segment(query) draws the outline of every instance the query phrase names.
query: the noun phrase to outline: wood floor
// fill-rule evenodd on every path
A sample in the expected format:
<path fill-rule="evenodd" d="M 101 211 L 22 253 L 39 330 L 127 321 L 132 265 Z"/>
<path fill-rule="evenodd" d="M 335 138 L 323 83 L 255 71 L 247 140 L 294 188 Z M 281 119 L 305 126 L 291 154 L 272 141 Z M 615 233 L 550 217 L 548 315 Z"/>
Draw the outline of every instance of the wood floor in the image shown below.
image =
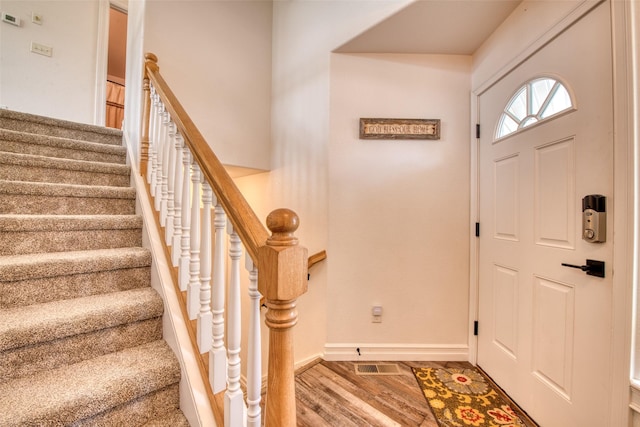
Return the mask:
<path fill-rule="evenodd" d="M 355 373 L 354 362 L 334 362 L 320 361 L 298 372 L 296 376 L 297 422 L 298 426 L 318 427 L 323 426 L 339 427 L 346 426 L 408 426 L 439 427 L 419 386 L 410 367 L 472 367 L 468 362 L 396 362 L 401 370 L 401 375 L 359 375 Z M 527 427 L 536 425 L 525 420 Z"/>

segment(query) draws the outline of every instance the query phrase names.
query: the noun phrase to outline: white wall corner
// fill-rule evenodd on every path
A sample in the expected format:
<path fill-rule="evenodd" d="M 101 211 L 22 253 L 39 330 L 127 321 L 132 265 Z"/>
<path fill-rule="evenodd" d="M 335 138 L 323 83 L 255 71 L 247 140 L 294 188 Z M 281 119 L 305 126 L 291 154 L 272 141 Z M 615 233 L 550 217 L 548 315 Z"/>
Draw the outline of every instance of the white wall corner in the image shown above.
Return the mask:
<path fill-rule="evenodd" d="M 469 357 L 469 348 L 467 344 L 395 344 L 345 343 L 327 343 L 325 347 L 324 359 L 328 361 L 467 361 Z"/>
<path fill-rule="evenodd" d="M 161 245 L 162 241 L 155 224 L 153 209 L 146 195 L 146 190 L 144 180 L 140 175 L 136 162 L 131 159 L 130 145 L 126 133 L 123 141 L 127 149 L 128 163 L 131 167 L 131 181 L 138 194 L 136 205 L 136 213 L 143 217 L 143 246 L 152 252 L 151 285 L 161 296 L 164 303 L 163 326 L 163 338 L 173 350 L 181 366 L 180 395 L 180 408 L 189 422 L 191 426 L 217 426 L 204 383 L 201 377 L 194 352 L 171 277 L 170 268 Z"/>

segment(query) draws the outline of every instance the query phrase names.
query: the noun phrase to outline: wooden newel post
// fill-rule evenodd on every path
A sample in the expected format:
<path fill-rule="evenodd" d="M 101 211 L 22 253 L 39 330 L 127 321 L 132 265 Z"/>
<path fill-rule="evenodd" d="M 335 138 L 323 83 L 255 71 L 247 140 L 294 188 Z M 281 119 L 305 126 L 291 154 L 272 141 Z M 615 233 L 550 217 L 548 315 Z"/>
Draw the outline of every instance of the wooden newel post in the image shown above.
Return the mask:
<path fill-rule="evenodd" d="M 145 53 L 145 59 L 143 89 L 144 93 L 143 120 L 141 144 L 140 161 L 139 169 L 142 176 L 146 176 L 149 156 L 149 130 L 151 105 L 150 92 L 150 87 L 148 69 L 150 68 L 155 71 L 159 70 L 157 63 L 158 59 L 157 56 L 152 53 Z"/>
<path fill-rule="evenodd" d="M 266 324 L 269 328 L 269 350 L 265 426 L 296 426 L 296 417 L 293 344 L 293 327 L 297 322 L 296 299 L 307 291 L 307 249 L 298 245 L 298 239 L 293 235 L 299 224 L 299 218 L 293 211 L 286 209 L 277 209 L 267 216 L 267 226 L 272 233 L 265 245 L 258 249 L 258 289 L 265 298 L 268 309 L 266 316 Z"/>

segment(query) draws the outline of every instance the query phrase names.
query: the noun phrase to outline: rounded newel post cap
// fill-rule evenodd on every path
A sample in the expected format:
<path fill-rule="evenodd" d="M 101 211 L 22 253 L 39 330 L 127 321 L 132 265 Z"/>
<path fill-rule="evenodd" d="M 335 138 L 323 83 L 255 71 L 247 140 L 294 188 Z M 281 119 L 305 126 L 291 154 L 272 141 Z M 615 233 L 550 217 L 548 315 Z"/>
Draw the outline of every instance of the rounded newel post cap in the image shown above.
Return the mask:
<path fill-rule="evenodd" d="M 158 58 L 157 57 L 154 53 L 148 52 L 144 54 L 145 60 L 157 63 L 158 62 Z"/>
<path fill-rule="evenodd" d="M 158 59 L 156 55 L 150 52 L 146 52 L 144 56 L 145 58 L 145 79 L 147 76 L 147 70 L 151 69 L 151 70 L 155 72 L 159 71 L 159 67 L 157 63 Z"/>
<path fill-rule="evenodd" d="M 298 239 L 294 236 L 294 232 L 299 228 L 299 218 L 295 212 L 289 209 L 281 208 L 273 211 L 268 215 L 266 221 L 267 227 L 273 235 L 267 239 L 267 244 L 271 246 L 293 246 L 298 244 Z"/>

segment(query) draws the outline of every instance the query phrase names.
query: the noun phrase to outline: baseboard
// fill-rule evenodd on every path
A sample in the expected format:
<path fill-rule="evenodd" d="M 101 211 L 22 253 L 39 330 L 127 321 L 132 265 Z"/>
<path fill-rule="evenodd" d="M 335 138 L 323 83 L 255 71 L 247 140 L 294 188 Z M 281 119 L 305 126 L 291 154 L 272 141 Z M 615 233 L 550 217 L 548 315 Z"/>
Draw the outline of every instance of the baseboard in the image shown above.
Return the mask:
<path fill-rule="evenodd" d="M 348 343 L 330 343 L 325 345 L 325 350 L 324 359 L 328 361 L 469 361 L 469 349 L 467 344 L 451 345 L 425 344 L 427 345 L 413 344 L 368 344 L 356 343 L 352 344 Z"/>

